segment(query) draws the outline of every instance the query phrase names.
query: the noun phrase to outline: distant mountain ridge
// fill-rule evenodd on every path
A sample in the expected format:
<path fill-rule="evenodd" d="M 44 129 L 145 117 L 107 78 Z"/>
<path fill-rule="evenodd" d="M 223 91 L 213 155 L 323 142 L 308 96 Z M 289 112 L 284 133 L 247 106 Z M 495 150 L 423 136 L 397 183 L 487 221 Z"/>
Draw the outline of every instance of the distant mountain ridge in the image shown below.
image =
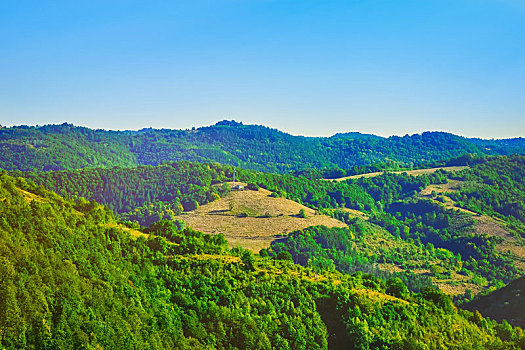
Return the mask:
<path fill-rule="evenodd" d="M 147 128 L 136 131 L 116 131 L 85 128 L 66 123 L 60 125 L 28 126 L 17 126 L 0 129 L 0 167 L 9 170 L 58 170 L 97 167 L 156 165 L 166 161 L 182 160 L 219 162 L 263 171 L 284 172 L 309 168 L 351 168 L 355 166 L 386 162 L 396 162 L 404 166 L 411 166 L 427 162 L 438 161 L 467 154 L 486 155 L 505 155 L 525 152 L 525 138 L 498 140 L 471 139 L 444 132 L 426 132 L 403 137 L 393 136 L 387 138 L 354 132 L 337 134 L 330 137 L 314 137 L 296 136 L 264 126 L 248 125 L 233 121 L 220 121 L 214 125 L 184 130 Z"/>

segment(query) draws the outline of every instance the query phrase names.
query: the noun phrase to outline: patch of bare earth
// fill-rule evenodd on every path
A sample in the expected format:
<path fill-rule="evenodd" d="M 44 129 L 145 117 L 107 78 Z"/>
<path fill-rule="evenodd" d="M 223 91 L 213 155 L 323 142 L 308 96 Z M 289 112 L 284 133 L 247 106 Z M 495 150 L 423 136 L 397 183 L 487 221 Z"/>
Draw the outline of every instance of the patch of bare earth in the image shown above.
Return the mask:
<path fill-rule="evenodd" d="M 316 225 L 324 225 L 328 227 L 347 227 L 344 223 L 324 215 L 319 215 L 312 209 L 290 200 L 283 198 L 276 198 L 270 197 L 271 192 L 263 189 L 257 191 L 247 190 L 233 191 L 225 197 L 202 206 L 193 211 L 181 214 L 177 218 L 185 221 L 190 227 L 208 234 L 223 234 L 231 247 L 240 246 L 256 252 L 263 248 L 269 247 L 271 242 L 279 239 L 293 231 Z M 298 216 L 300 209 L 305 211 L 306 217 L 302 218 Z"/>
<path fill-rule="evenodd" d="M 433 281 L 434 285 L 435 285 L 441 290 L 445 293 L 451 295 L 463 295 L 467 289 L 470 289 L 473 293 L 475 295 L 479 294 L 483 289 L 483 287 L 477 285 L 472 283 L 464 282 L 457 283 L 456 281 L 452 282 L 453 283 L 449 282 Z"/>
<path fill-rule="evenodd" d="M 434 191 L 438 194 L 443 194 L 449 192 L 453 192 L 459 190 L 461 184 L 465 182 L 463 181 L 457 180 L 453 180 L 449 179 L 447 183 L 443 184 L 434 184 L 430 185 L 423 189 L 420 193 L 422 195 L 430 195 Z"/>

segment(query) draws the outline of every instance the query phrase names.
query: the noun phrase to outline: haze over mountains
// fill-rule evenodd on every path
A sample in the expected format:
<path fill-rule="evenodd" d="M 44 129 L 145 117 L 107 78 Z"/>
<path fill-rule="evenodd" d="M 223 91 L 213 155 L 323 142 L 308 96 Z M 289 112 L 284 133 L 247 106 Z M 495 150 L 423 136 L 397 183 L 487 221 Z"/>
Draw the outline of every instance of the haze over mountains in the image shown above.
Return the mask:
<path fill-rule="evenodd" d="M 35 127 L 29 126 L 18 126 L 0 129 L 0 167 L 12 170 L 59 170 L 89 167 L 100 167 L 148 165 L 156 165 L 166 161 L 186 160 L 195 161 L 213 161 L 262 171 L 283 172 L 308 168 L 336 168 L 349 169 L 355 166 L 389 162 L 395 163 L 402 167 L 416 166 L 468 154 L 481 155 L 505 155 L 524 152 L 525 148 L 525 138 L 494 140 L 471 139 L 443 132 L 427 132 L 404 137 L 392 136 L 387 138 L 354 132 L 337 134 L 331 137 L 313 137 L 295 136 L 267 127 L 256 125 L 246 125 L 233 121 L 221 121 L 214 125 L 191 130 L 147 129 L 136 131 L 119 131 L 97 130 L 66 124 Z"/>

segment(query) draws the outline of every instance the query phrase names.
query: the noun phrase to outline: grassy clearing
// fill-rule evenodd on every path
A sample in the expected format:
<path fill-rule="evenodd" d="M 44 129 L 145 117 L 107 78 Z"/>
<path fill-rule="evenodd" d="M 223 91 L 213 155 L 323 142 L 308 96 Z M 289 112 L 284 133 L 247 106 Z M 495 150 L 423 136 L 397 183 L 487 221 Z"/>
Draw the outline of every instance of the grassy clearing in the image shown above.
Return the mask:
<path fill-rule="evenodd" d="M 349 176 L 333 179 L 328 179 L 326 180 L 343 181 L 350 179 L 356 179 L 364 177 L 366 178 L 373 177 L 383 174 L 385 172 L 398 174 L 405 173 L 409 175 L 417 176 L 425 174 L 430 174 L 435 172 L 440 169 L 451 172 L 455 172 L 469 168 L 466 166 L 451 166 L 447 167 L 441 167 L 422 169 L 413 170 L 391 171 L 386 171 L 369 173 Z"/>
<path fill-rule="evenodd" d="M 132 237 L 136 238 L 141 237 L 141 236 L 146 238 L 150 236 L 150 235 L 144 233 L 134 229 L 121 225 L 114 223 L 108 223 L 103 226 L 116 228 L 126 232 L 129 232 Z"/>
<path fill-rule="evenodd" d="M 241 246 L 256 252 L 263 248 L 268 248 L 271 242 L 279 239 L 293 231 L 311 226 L 322 225 L 329 227 L 346 227 L 344 223 L 324 215 L 319 215 L 312 209 L 290 200 L 283 198 L 276 198 L 270 197 L 271 192 L 261 188 L 257 191 L 248 190 L 238 191 L 233 191 L 225 197 L 202 206 L 193 211 L 181 214 L 177 218 L 185 221 L 190 227 L 208 234 L 224 234 L 229 243 L 230 247 Z M 298 215 L 301 209 L 305 211 L 306 217 L 301 219 Z"/>

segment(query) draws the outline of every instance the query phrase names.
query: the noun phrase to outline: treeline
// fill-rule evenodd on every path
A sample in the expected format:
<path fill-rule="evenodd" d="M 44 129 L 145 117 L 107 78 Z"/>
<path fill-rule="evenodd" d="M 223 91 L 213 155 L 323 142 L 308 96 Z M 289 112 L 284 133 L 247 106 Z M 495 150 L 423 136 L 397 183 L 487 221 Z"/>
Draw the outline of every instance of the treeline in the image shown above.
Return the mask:
<path fill-rule="evenodd" d="M 117 166 L 128 167 L 137 165 L 137 157 L 129 151 L 129 141 L 124 132 L 94 130 L 82 127 L 77 127 L 65 123 L 61 125 L 49 125 L 38 127 L 21 126 L 9 128 L 0 128 L 0 167 L 7 170 L 38 171 L 52 171 L 68 169 L 76 169 L 88 167 L 112 167 Z"/>
<path fill-rule="evenodd" d="M 356 179 L 346 180 L 347 183 L 357 185 L 365 190 L 376 202 L 381 203 L 381 207 L 387 207 L 395 201 L 408 198 L 417 194 L 423 189 L 432 184 L 443 184 L 448 182 L 447 172 L 442 170 L 438 170 L 434 173 L 415 176 L 404 174 L 385 173 L 377 176 L 366 178 L 364 177 Z"/>
<path fill-rule="evenodd" d="M 22 176 L 35 182 L 64 196 L 81 197 L 96 201 L 107 206 L 122 219 L 136 221 L 145 227 L 161 219 L 172 219 L 183 211 L 193 210 L 201 205 L 217 199 L 229 190 L 228 186 L 213 186 L 232 178 L 233 172 L 232 167 L 215 164 L 191 163 L 185 161 L 156 166 L 140 166 L 136 168 L 103 168 L 39 173 L 31 172 L 10 172 L 15 176 Z"/>
<path fill-rule="evenodd" d="M 429 287 L 417 294 L 410 294 L 399 279 L 384 282 L 370 275 L 357 273 L 353 276 L 304 268 L 284 259 L 261 258 L 241 249 L 228 251 L 223 237 L 203 235 L 175 222 L 161 221 L 150 226 L 147 237 L 132 224 L 127 227 L 119 225 L 107 209 L 92 201 L 66 199 L 22 179 L 16 179 L 0 172 L 0 260 L 0 346 L 7 349 L 98 349 L 121 349 L 125 348 L 170 349 L 233 348 L 244 349 L 409 348 L 423 347 L 517 349 L 525 345 L 525 338 L 521 329 L 483 319 L 478 313 L 457 310 L 446 295 Z"/>
<path fill-rule="evenodd" d="M 402 170 L 400 163 L 393 162 L 389 161 L 389 162 L 378 163 L 374 164 L 355 166 L 349 169 L 342 169 L 337 167 L 333 168 L 327 168 L 319 169 L 311 168 L 298 170 L 294 171 L 294 175 L 299 176 L 304 176 L 310 179 L 335 179 L 343 177 L 389 170 L 392 171 Z"/>
<path fill-rule="evenodd" d="M 80 196 L 107 205 L 122 219 L 137 221 L 145 227 L 160 219 L 170 219 L 184 211 L 188 211 L 219 198 L 229 191 L 230 187 L 219 183 L 233 180 L 233 167 L 225 165 L 182 161 L 155 166 L 141 166 L 134 168 L 106 168 L 51 172 L 9 172 L 15 176 L 22 176 L 65 196 Z M 361 187 L 353 184 L 332 182 L 321 180 L 310 180 L 302 176 L 298 177 L 288 174 L 279 174 L 263 173 L 251 170 L 237 169 L 237 179 L 250 184 L 252 188 L 262 187 L 272 191 L 274 196 L 286 197 L 314 208 L 346 207 L 361 210 L 371 210 L 376 204 L 372 197 Z"/>
<path fill-rule="evenodd" d="M 381 250 L 373 260 L 367 255 L 345 255 L 344 259 L 352 259 L 345 264 L 354 268 L 340 268 L 341 272 L 359 269 L 369 269 L 376 263 L 390 263 L 407 270 L 418 268 L 430 269 L 434 277 L 448 278 L 454 273 L 466 274 L 473 283 L 482 286 L 500 286 L 518 276 L 519 272 L 510 258 L 497 252 L 495 247 L 502 239 L 492 236 L 472 234 L 474 220 L 469 215 L 446 209 L 442 206 L 426 200 L 421 200 L 417 194 L 428 185 L 446 183 L 450 178 L 466 180 L 471 191 L 461 189 L 457 194 L 449 194 L 461 198 L 480 198 L 487 213 L 493 213 L 510 204 L 500 199 L 499 208 L 488 194 L 497 194 L 511 202 L 514 208 L 523 208 L 523 203 L 518 200 L 523 197 L 523 157 L 514 156 L 476 160 L 477 165 L 456 174 L 440 170 L 432 174 L 417 176 L 387 173 L 374 177 L 335 182 L 285 174 L 263 173 L 251 170 L 237 169 L 238 179 L 248 183 L 250 188 L 264 187 L 272 192 L 272 196 L 282 196 L 306 205 L 355 226 L 355 222 L 345 208 L 368 212 L 372 223 L 387 230 L 393 239 L 403 240 L 414 247 L 409 254 L 416 255 L 415 263 L 410 263 L 402 256 L 409 253 Z M 24 176 L 63 195 L 84 197 L 107 205 L 123 220 L 135 221 L 144 227 L 162 219 L 174 220 L 183 210 L 190 210 L 223 196 L 229 191 L 229 187 L 219 184 L 232 178 L 233 168 L 226 165 L 184 162 L 177 162 L 156 166 L 142 166 L 131 169 L 112 168 L 38 173 L 12 172 L 18 176 Z M 323 264 L 342 266 L 341 259 L 330 252 L 324 259 Z M 520 232 L 523 222 L 511 216 L 510 225 Z M 312 254 L 321 257 L 315 244 L 310 241 Z M 342 243 L 350 250 L 350 242 L 343 242 L 332 248 L 338 250 Z M 418 290 L 421 278 L 417 276 L 414 289 Z M 362 247 L 361 254 L 365 254 L 369 247 Z M 436 260 L 442 262 L 439 267 L 433 266 Z M 353 234 L 360 230 L 354 226 Z M 486 192 L 483 186 L 491 187 Z M 307 244 L 303 244 L 301 249 L 306 249 Z"/>
<path fill-rule="evenodd" d="M 47 125 L 38 127 L 20 126 L 0 129 L 0 169 L 28 171 L 69 170 L 90 167 L 128 167 L 142 165 L 158 165 L 164 162 L 184 160 L 204 162 L 217 162 L 262 171 L 285 173 L 311 168 L 323 170 L 325 176 L 332 178 L 341 174 L 352 175 L 368 170 L 381 169 L 385 166 L 409 168 L 468 154 L 478 155 L 524 153 L 525 143 L 522 139 L 502 140 L 475 140 L 441 132 L 427 132 L 402 137 L 394 136 L 387 138 L 368 136 L 356 133 L 341 134 L 326 138 L 295 136 L 262 126 L 226 121 L 215 125 L 191 130 L 147 129 L 136 131 L 116 131 L 94 130 L 65 123 L 61 125 Z"/>
<path fill-rule="evenodd" d="M 334 182 L 322 180 L 312 180 L 302 176 L 296 176 L 289 174 L 277 174 L 257 172 L 253 171 L 240 169 L 238 172 L 241 180 L 248 183 L 252 183 L 264 188 L 273 192 L 274 196 L 285 197 L 316 209 L 344 207 L 359 210 L 371 210 L 377 206 L 374 200 L 362 187 L 350 183 L 340 182 Z"/>

